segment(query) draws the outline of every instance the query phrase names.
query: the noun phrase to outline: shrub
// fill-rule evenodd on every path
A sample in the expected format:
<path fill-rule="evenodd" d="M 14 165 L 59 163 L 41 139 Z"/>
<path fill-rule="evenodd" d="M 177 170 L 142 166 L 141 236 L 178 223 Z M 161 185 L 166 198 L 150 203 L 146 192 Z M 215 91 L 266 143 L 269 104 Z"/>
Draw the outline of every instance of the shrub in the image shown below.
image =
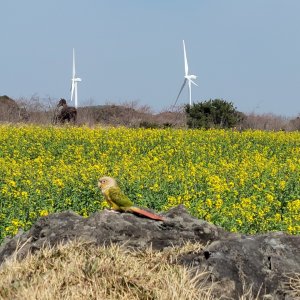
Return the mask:
<path fill-rule="evenodd" d="M 192 106 L 188 105 L 185 106 L 185 110 L 187 115 L 187 124 L 189 128 L 231 128 L 236 126 L 242 118 L 242 114 L 238 112 L 231 102 L 219 99 L 211 100 L 192 104 Z"/>

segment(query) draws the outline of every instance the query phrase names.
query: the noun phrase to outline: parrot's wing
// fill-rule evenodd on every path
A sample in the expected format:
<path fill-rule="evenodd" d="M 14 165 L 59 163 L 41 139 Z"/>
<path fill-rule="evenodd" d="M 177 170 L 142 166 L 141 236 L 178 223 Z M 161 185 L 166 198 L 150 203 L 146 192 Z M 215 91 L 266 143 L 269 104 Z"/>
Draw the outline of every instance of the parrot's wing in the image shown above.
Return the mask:
<path fill-rule="evenodd" d="M 121 208 L 124 207 L 129 207 L 133 206 L 133 202 L 121 191 L 119 187 L 112 187 L 108 189 L 109 195 L 109 196 L 112 202 L 114 202 L 117 206 Z"/>

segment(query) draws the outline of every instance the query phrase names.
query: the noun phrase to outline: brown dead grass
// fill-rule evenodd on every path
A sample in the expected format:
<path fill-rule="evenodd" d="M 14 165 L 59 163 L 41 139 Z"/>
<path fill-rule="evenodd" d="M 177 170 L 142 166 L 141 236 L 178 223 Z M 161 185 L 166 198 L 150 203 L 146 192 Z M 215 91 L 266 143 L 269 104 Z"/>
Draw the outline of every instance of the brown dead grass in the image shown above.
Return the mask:
<path fill-rule="evenodd" d="M 61 245 L 52 249 L 46 248 L 18 262 L 13 258 L 6 262 L 0 269 L 0 299 L 104 299 L 163 299 L 167 300 L 176 299 L 212 299 L 210 287 L 199 286 L 199 282 L 205 282 L 208 274 L 205 272 L 191 276 L 187 268 L 171 263 L 176 261 L 176 257 L 185 251 L 194 250 L 201 245 L 193 246 L 189 244 L 182 248 L 174 248 L 161 252 L 149 250 L 145 251 L 131 251 L 122 247 L 114 245 L 107 247 L 97 247 L 81 242 L 73 242 L 66 245 Z"/>
<path fill-rule="evenodd" d="M 98 247 L 86 242 L 75 241 L 67 244 L 62 244 L 54 248 L 45 248 L 18 262 L 15 255 L 0 266 L 0 299 L 30 300 L 37 299 L 76 299 L 100 299 L 109 300 L 126 299 L 135 300 L 139 299 L 180 300 L 188 300 L 197 299 L 210 300 L 215 299 L 212 294 L 212 290 L 221 288 L 222 283 L 212 282 L 209 272 L 193 273 L 188 269 L 176 263 L 182 254 L 202 252 L 203 245 L 188 243 L 182 247 L 171 247 L 162 251 L 156 251 L 149 249 L 143 251 L 131 250 L 125 247 L 114 245 Z M 300 299 L 300 274 L 288 274 L 283 284 L 287 295 L 295 299 Z M 252 300 L 262 298 L 261 291 L 254 294 L 251 286 L 244 285 L 244 294 L 239 297 L 240 300 Z"/>
<path fill-rule="evenodd" d="M 283 284 L 284 285 L 284 289 L 288 292 L 287 293 L 291 298 L 292 299 L 300 299 L 300 273 L 296 273 L 294 274 L 287 274 L 285 275 L 286 279 Z"/>

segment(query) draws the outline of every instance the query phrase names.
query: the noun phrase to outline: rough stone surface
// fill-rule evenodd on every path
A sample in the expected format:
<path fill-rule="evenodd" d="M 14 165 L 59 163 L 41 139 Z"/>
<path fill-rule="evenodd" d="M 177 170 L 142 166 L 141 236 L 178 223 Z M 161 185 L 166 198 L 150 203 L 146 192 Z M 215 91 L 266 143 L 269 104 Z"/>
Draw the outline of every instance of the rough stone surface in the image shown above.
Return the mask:
<path fill-rule="evenodd" d="M 188 266 L 195 272 L 204 270 L 209 271 L 209 277 L 215 284 L 214 294 L 223 299 L 237 299 L 252 285 L 254 295 L 270 295 L 263 299 L 292 299 L 284 289 L 283 284 L 286 280 L 285 274 L 300 273 L 300 236 L 291 236 L 280 232 L 258 235 L 245 235 L 229 233 L 221 228 L 190 216 L 183 206 L 178 206 L 164 214 L 165 222 L 151 220 L 128 213 L 116 213 L 105 210 L 94 214 L 88 218 L 84 218 L 70 211 L 50 215 L 39 219 L 28 232 L 23 232 L 11 239 L 4 242 L 0 248 L 0 264 L 14 253 L 21 260 L 27 253 L 36 251 L 47 245 L 54 246 L 59 243 L 76 239 L 87 240 L 99 245 L 114 243 L 120 243 L 130 247 L 143 249 L 150 246 L 154 249 L 160 250 L 172 246 L 179 246 L 188 241 L 202 243 L 204 248 L 195 253 L 188 253 L 181 256 L 178 263 Z"/>

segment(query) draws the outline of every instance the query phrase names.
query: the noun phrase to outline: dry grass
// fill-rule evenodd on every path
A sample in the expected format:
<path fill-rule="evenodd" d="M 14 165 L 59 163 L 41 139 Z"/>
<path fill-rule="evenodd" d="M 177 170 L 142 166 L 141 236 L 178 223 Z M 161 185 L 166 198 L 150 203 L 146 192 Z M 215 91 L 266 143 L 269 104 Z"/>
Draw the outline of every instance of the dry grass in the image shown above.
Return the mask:
<path fill-rule="evenodd" d="M 199 252 L 203 249 L 202 245 L 189 243 L 182 247 L 169 248 L 159 252 L 151 249 L 144 251 L 131 250 L 127 248 L 115 245 L 97 247 L 91 244 L 77 241 L 51 248 L 46 248 L 18 262 L 15 256 L 3 264 L 0 269 L 0 299 L 30 300 L 35 299 L 103 299 L 108 300 L 127 299 L 133 300 L 137 299 L 182 300 L 200 299 L 207 300 L 217 299 L 212 296 L 212 290 L 222 288 L 222 283 L 212 283 L 208 272 L 197 273 L 193 275 L 188 269 L 175 263 L 182 254 Z M 283 283 L 286 294 L 295 299 L 300 299 L 300 274 L 289 274 Z M 262 299 L 261 290 L 254 294 L 251 286 L 243 286 L 243 294 L 238 299 L 243 300 L 251 300 Z"/>
<path fill-rule="evenodd" d="M 284 284 L 284 288 L 287 292 L 287 293 L 291 298 L 292 299 L 300 299 L 300 273 L 296 273 L 296 274 L 285 274 L 286 280 L 283 284 Z"/>
<path fill-rule="evenodd" d="M 168 300 L 175 299 L 212 299 L 210 287 L 206 287 L 206 279 L 208 274 L 204 272 L 191 277 L 189 272 L 186 268 L 172 263 L 182 253 L 198 249 L 199 245 L 188 244 L 181 249 L 175 248 L 160 252 L 150 250 L 144 251 L 133 251 L 114 245 L 107 247 L 97 247 L 81 242 L 73 242 L 66 245 L 62 245 L 52 249 L 47 248 L 36 253 L 19 262 L 14 258 L 6 262 L 0 269 L 0 299 L 106 299 L 164 299 Z M 203 282 L 203 286 L 199 286 L 199 282 Z"/>

